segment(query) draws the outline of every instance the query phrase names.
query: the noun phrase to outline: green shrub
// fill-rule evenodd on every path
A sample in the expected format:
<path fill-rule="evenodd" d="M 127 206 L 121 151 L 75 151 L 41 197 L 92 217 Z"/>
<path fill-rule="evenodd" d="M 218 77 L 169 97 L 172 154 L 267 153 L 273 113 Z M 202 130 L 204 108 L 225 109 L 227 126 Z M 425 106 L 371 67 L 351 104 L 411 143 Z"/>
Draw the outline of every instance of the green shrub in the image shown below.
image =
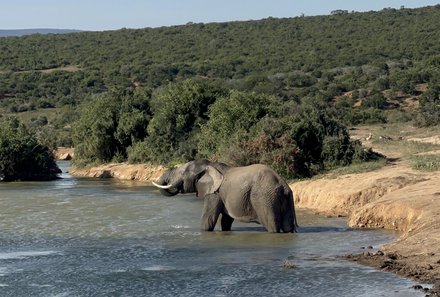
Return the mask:
<path fill-rule="evenodd" d="M 35 136 L 30 133 L 25 126 L 16 119 L 13 118 L 0 121 L 0 180 L 8 181 L 21 180 L 46 180 L 55 179 L 60 172 L 56 164 L 52 154 L 48 147 L 40 144 L 37 140 Z"/>
<path fill-rule="evenodd" d="M 248 134 L 253 126 L 257 124 L 261 119 L 275 113 L 274 107 L 283 103 L 275 97 L 262 94 L 235 91 L 231 91 L 228 95 L 219 99 L 209 107 L 209 120 L 202 126 L 198 144 L 199 154 L 203 157 L 211 157 L 218 158 L 222 156 L 234 142 L 242 140 L 247 140 Z"/>
<path fill-rule="evenodd" d="M 347 109 L 339 116 L 345 123 L 353 125 L 363 124 L 367 124 L 386 123 L 387 119 L 383 111 L 378 109 L 372 108 L 366 109 Z"/>
<path fill-rule="evenodd" d="M 222 160 L 238 165 L 248 165 L 254 163 L 261 163 L 268 164 L 285 177 L 292 178 L 308 177 L 330 169 L 356 163 L 377 159 L 381 157 L 370 150 L 365 150 L 359 141 L 352 141 L 345 127 L 336 118 L 331 110 L 322 109 L 318 106 L 308 106 L 293 113 L 279 118 L 269 117 L 264 117 L 250 129 L 248 133 L 243 132 L 240 138 L 232 137 L 228 138 L 228 147 L 223 149 Z"/>
<path fill-rule="evenodd" d="M 431 85 L 427 91 L 421 97 L 419 102 L 420 104 L 419 112 L 416 118 L 416 125 L 423 127 L 428 126 L 432 126 L 440 124 L 440 85 Z"/>
<path fill-rule="evenodd" d="M 159 90 L 153 97 L 151 101 L 153 115 L 147 129 L 148 135 L 142 145 L 150 154 L 149 159 L 156 163 L 165 163 L 177 161 L 181 162 L 191 160 L 195 158 L 197 154 L 197 141 L 201 126 L 205 124 L 208 118 L 208 107 L 224 94 L 224 90 L 216 86 L 203 81 L 188 80 L 179 83 L 171 84 L 166 87 Z"/>
<path fill-rule="evenodd" d="M 148 102 L 150 94 L 141 92 L 135 93 L 129 90 L 116 90 L 101 95 L 81 105 L 80 117 L 76 120 L 73 126 L 72 137 L 75 150 L 74 165 L 80 167 L 90 164 L 108 162 L 117 160 L 121 161 L 127 159 L 127 148 L 137 141 L 143 140 L 147 133 L 146 128 L 150 118 L 150 114 Z"/>
<path fill-rule="evenodd" d="M 365 108 L 383 109 L 386 107 L 387 103 L 386 99 L 382 93 L 378 92 L 363 99 L 362 102 L 362 107 Z"/>

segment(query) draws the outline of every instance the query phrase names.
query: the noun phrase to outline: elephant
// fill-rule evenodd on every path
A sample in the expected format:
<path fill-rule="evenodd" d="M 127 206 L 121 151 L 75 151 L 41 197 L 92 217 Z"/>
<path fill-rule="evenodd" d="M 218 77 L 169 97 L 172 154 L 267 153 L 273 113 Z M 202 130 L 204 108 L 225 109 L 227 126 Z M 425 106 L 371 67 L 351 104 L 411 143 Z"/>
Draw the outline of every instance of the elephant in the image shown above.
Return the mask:
<path fill-rule="evenodd" d="M 221 231 L 230 231 L 234 220 L 249 223 L 253 222 L 263 225 L 268 232 L 278 233 L 282 232 L 286 233 L 297 232 L 297 222 L 292 191 L 286 182 L 270 167 L 262 164 L 257 164 L 241 167 L 232 167 L 223 163 L 209 161 L 205 159 L 192 161 L 167 171 L 153 183 L 163 195 L 172 196 L 182 193 L 196 193 L 196 196 L 204 199 L 202 218 L 202 231 L 213 231 L 221 213 Z"/>

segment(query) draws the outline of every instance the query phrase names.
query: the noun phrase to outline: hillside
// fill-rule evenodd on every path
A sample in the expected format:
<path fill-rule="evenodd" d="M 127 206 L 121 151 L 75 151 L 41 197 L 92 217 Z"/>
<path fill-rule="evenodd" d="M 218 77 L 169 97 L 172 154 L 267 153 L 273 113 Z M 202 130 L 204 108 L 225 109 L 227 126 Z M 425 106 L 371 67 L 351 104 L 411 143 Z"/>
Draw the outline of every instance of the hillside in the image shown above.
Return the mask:
<path fill-rule="evenodd" d="M 440 6 L 415 9 L 387 9 L 377 12 L 336 14 L 328 16 L 300 17 L 281 19 L 270 18 L 258 21 L 203 24 L 192 24 L 181 26 L 98 32 L 86 32 L 58 35 L 36 35 L 2 39 L 0 43 L 2 54 L 0 61 L 3 82 L 0 86 L 0 98 L 14 98 L 26 101 L 45 98 L 57 105 L 71 104 L 93 93 L 103 92 L 114 86 L 142 86 L 155 88 L 165 83 L 191 77 L 201 77 L 229 81 L 231 87 L 251 89 L 278 94 L 294 100 L 311 92 L 310 87 L 320 90 L 327 96 L 337 95 L 343 92 L 363 88 L 381 88 L 394 87 L 407 93 L 414 91 L 412 83 L 427 83 L 433 75 L 429 66 L 438 66 L 440 47 L 440 34 L 436 26 L 440 20 Z M 31 71 L 69 66 L 77 66 L 82 70 L 74 73 L 61 71 L 47 75 Z M 415 74 L 422 66 L 424 70 L 422 75 Z"/>
<path fill-rule="evenodd" d="M 368 123 L 403 122 L 412 121 L 420 127 L 439 124 L 440 113 L 437 108 L 440 94 L 440 31 L 436 29 L 440 19 L 440 5 L 415 9 L 385 9 L 381 11 L 364 13 L 339 11 L 327 16 L 299 17 L 279 19 L 269 18 L 257 21 L 201 24 L 168 27 L 65 34 L 36 35 L 0 38 L 0 114 L 18 116 L 46 142 L 53 146 L 82 146 L 96 151 L 85 156 L 80 148 L 78 156 L 86 163 L 128 160 L 139 162 L 148 160 L 159 163 L 167 159 L 183 161 L 199 156 L 225 155 L 225 148 L 231 148 L 228 155 L 237 155 L 238 147 L 252 149 L 261 142 L 256 138 L 261 131 L 277 137 L 264 140 L 281 150 L 288 151 L 281 131 L 288 125 L 293 133 L 297 133 L 294 121 L 301 121 L 299 115 L 309 108 L 329 111 L 324 117 L 335 118 L 345 126 Z M 215 113 L 237 123 L 236 127 L 223 126 L 221 132 L 211 114 Z M 244 105 L 229 114 L 221 114 L 231 100 Z M 217 137 L 217 142 L 208 138 L 209 134 Z M 230 142 L 242 138 L 242 144 Z M 96 142 L 86 144 L 82 140 Z"/>

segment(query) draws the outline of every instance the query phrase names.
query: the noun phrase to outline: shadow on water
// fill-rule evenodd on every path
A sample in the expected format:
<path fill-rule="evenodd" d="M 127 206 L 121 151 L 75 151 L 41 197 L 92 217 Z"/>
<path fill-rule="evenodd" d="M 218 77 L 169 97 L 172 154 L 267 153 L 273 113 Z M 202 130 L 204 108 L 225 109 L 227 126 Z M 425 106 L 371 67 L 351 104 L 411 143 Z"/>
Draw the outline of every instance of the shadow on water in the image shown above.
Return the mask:
<path fill-rule="evenodd" d="M 298 233 L 315 233 L 334 232 L 352 232 L 356 230 L 356 229 L 345 227 L 322 226 L 308 226 L 304 227 L 300 226 L 298 230 Z"/>

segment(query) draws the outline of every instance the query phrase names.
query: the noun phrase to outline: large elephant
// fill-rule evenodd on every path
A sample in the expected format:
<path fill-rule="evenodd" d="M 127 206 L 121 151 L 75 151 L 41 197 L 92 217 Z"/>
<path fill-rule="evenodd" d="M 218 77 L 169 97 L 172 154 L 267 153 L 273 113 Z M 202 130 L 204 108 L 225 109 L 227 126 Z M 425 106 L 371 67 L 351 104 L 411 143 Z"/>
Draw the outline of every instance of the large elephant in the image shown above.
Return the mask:
<path fill-rule="evenodd" d="M 253 222 L 261 224 L 270 232 L 297 232 L 297 225 L 292 192 L 289 186 L 276 172 L 266 165 L 258 164 L 242 167 L 230 167 L 224 163 L 211 162 L 207 160 L 195 160 L 166 172 L 153 184 L 158 187 L 163 195 L 172 196 L 182 193 L 195 193 L 199 197 L 204 198 L 204 207 L 202 217 L 202 230 L 213 231 L 218 218 L 221 213 L 221 227 L 223 231 L 230 231 L 234 220 L 245 222 Z"/>

